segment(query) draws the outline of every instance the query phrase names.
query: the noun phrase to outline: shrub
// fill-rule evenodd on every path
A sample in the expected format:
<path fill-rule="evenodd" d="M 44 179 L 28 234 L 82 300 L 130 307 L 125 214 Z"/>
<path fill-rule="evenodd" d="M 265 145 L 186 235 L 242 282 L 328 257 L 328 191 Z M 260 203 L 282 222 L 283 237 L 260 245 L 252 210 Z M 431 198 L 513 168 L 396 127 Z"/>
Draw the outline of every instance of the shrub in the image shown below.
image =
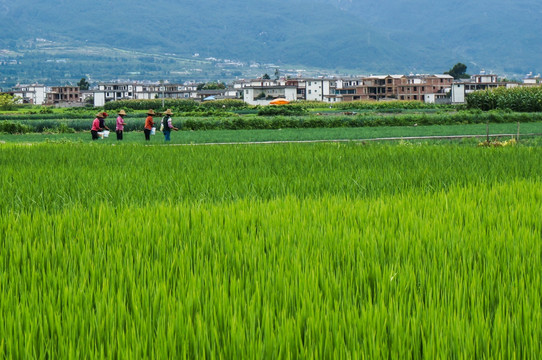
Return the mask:
<path fill-rule="evenodd" d="M 120 110 L 118 109 L 145 110 L 151 109 L 158 110 L 165 110 L 165 108 L 169 108 L 173 109 L 177 112 L 187 112 L 196 110 L 198 108 L 198 104 L 195 100 L 189 99 L 164 99 L 164 108 L 162 108 L 162 99 L 152 99 L 150 100 L 126 100 L 114 101 L 106 103 L 104 107 L 105 110 Z"/>
<path fill-rule="evenodd" d="M 243 109 L 249 106 L 242 100 L 236 99 L 225 99 L 223 100 L 219 100 L 203 102 L 198 106 L 203 110 L 207 110 L 209 109 L 222 110 Z"/>
<path fill-rule="evenodd" d="M 20 123 L 9 122 L 5 121 L 1 121 L 0 124 L 0 133 L 17 134 L 22 134 L 31 132 L 31 127 Z"/>
<path fill-rule="evenodd" d="M 278 106 L 267 106 L 261 107 L 258 111 L 258 115 L 263 116 L 275 116 L 279 115 L 288 116 L 297 116 L 306 114 L 309 112 L 305 108 L 301 106 L 291 105 L 280 105 Z"/>

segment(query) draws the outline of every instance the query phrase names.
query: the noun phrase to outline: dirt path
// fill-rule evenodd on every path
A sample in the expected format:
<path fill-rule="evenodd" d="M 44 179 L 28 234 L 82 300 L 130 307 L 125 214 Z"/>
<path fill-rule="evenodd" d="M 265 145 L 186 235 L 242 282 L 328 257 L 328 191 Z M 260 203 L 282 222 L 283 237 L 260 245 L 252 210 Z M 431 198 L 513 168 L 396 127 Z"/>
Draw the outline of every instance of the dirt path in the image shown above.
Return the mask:
<path fill-rule="evenodd" d="M 398 137 L 384 137 L 376 138 L 354 139 L 333 139 L 311 140 L 281 140 L 259 141 L 235 142 L 196 143 L 186 144 L 167 144 L 164 146 L 193 146 L 197 145 L 201 146 L 218 145 L 240 145 L 263 144 L 277 144 L 300 143 L 337 143 L 360 142 L 396 141 L 425 140 L 452 140 L 474 138 L 490 138 L 511 137 L 516 138 L 518 134 L 491 134 L 487 135 L 455 135 L 433 136 Z M 531 137 L 542 136 L 542 134 L 530 133 L 532 134 L 521 134 L 521 137 Z"/>

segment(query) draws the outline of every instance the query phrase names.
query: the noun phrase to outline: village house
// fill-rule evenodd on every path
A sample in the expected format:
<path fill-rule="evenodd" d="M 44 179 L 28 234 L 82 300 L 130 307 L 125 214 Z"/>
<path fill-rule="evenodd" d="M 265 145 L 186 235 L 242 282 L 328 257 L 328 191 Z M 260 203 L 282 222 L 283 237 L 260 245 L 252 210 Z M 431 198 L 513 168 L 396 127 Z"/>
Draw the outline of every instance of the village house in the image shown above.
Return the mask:
<path fill-rule="evenodd" d="M 398 99 L 398 87 L 402 82 L 405 77 L 404 75 L 389 75 L 385 76 L 373 76 L 362 78 L 362 84 L 356 88 L 356 95 L 360 95 L 354 99 L 356 100 L 373 100 L 394 99 Z M 346 97 L 344 101 L 348 101 Z"/>
<path fill-rule="evenodd" d="M 246 103 L 250 105 L 268 105 L 273 100 L 279 98 L 283 98 L 289 101 L 293 101 L 297 100 L 297 88 L 294 86 L 285 85 L 263 86 L 254 86 L 252 85 L 244 87 L 243 92 L 243 98 Z"/>
<path fill-rule="evenodd" d="M 81 104 L 80 88 L 77 86 L 55 86 L 57 87 L 51 87 L 51 91 L 47 93 L 46 105 L 67 106 L 76 106 Z"/>
<path fill-rule="evenodd" d="M 532 72 L 528 74 L 523 78 L 522 83 L 523 86 L 531 87 L 532 86 L 539 86 L 541 83 L 540 74 L 533 76 Z"/>
<path fill-rule="evenodd" d="M 334 79 L 330 90 L 330 94 L 325 96 L 325 101 L 331 103 L 346 101 L 350 101 L 359 100 L 356 95 L 356 88 L 361 85 L 363 81 L 361 77 L 356 77 L 352 78 L 342 78 Z"/>
<path fill-rule="evenodd" d="M 94 96 L 94 107 L 101 107 L 110 101 L 138 99 L 136 100 L 167 99 L 192 99 L 198 101 L 202 101 L 210 96 L 215 99 L 240 98 L 240 90 L 231 88 L 226 89 L 208 90 L 198 90 L 198 84 L 194 83 L 179 84 L 161 83 L 133 83 L 104 83 L 99 85 L 97 90 L 93 90 Z"/>
<path fill-rule="evenodd" d="M 16 97 L 20 98 L 20 103 L 24 104 L 41 105 L 45 104 L 47 97 L 48 88 L 44 85 L 38 84 L 32 84 L 30 85 L 18 85 L 12 88 L 12 90 L 10 93 Z"/>
<path fill-rule="evenodd" d="M 190 86 L 178 84 L 161 84 L 157 83 L 151 84 L 137 83 L 105 83 L 99 84 L 98 89 L 94 91 L 94 106 L 99 107 L 104 106 L 106 102 L 121 100 L 128 100 L 137 99 L 141 100 L 148 99 L 159 99 L 164 98 L 175 99 L 197 97 L 192 95 L 196 90 L 196 86 Z"/>
<path fill-rule="evenodd" d="M 318 78 L 294 78 L 290 79 L 285 79 L 284 85 L 297 87 L 297 93 L 296 100 L 317 101 L 329 101 L 329 97 L 334 95 L 334 89 L 336 86 L 336 79 Z"/>
<path fill-rule="evenodd" d="M 448 75 L 409 75 L 404 78 L 398 88 L 398 100 L 411 100 L 415 101 L 420 100 L 429 103 L 436 103 L 444 101 L 448 97 L 454 80 L 452 76 Z"/>
<path fill-rule="evenodd" d="M 454 80 L 452 76 L 436 74 L 378 75 L 339 78 L 331 77 L 305 78 L 301 77 L 289 78 L 238 80 L 225 89 L 207 90 L 198 89 L 198 83 L 188 82 L 183 84 L 122 82 L 102 83 L 94 90 L 81 91 L 78 86 L 63 86 L 49 87 L 38 84 L 14 86 L 9 93 L 19 98 L 21 103 L 39 105 L 70 106 L 81 106 L 90 102 L 96 107 L 102 107 L 109 101 L 140 99 L 192 99 L 196 101 L 202 101 L 226 99 L 242 99 L 249 105 L 268 105 L 273 99 L 284 98 L 289 101 L 318 101 L 332 103 L 364 100 L 369 101 L 395 100 L 418 101 L 429 103 L 450 103 L 457 104 L 464 103 L 469 92 L 500 87 L 540 86 L 540 77 L 529 74 L 522 83 L 499 81 L 498 76 L 482 72 L 466 80 Z"/>
<path fill-rule="evenodd" d="M 452 103 L 464 103 L 467 95 L 475 91 L 494 89 L 500 87 L 513 88 L 521 85 L 517 82 L 499 81 L 498 76 L 494 74 L 486 74 L 483 70 L 481 74 L 473 75 L 469 79 L 455 80 L 452 90 Z"/>

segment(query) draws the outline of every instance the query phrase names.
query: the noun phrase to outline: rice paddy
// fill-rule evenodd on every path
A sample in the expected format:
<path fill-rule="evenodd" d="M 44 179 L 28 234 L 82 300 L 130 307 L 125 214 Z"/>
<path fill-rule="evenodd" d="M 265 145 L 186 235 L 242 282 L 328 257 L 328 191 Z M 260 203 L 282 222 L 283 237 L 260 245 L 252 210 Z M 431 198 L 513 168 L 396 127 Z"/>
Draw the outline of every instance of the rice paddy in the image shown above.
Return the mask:
<path fill-rule="evenodd" d="M 295 358 L 538 358 L 542 351 L 542 223 L 542 147 L 479 148 L 454 145 L 305 144 L 184 147 L 109 146 L 74 144 L 0 145 L 0 331 L 0 358 L 189 358 L 260 359 Z"/>

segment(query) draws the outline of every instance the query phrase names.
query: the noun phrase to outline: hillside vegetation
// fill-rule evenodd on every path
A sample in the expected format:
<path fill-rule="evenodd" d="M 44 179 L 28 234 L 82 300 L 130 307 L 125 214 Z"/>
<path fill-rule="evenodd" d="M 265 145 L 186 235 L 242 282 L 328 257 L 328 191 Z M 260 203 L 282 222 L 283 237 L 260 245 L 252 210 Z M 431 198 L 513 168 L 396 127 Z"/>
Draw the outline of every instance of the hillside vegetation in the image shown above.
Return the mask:
<path fill-rule="evenodd" d="M 154 76 L 181 78 L 175 73 L 179 70 L 189 78 L 199 75 L 198 68 L 210 77 L 233 78 L 246 70 L 213 72 L 208 68 L 190 65 L 183 66 L 181 59 L 189 59 L 197 52 L 201 58 L 211 57 L 232 59 L 247 62 L 273 63 L 284 67 L 313 67 L 322 69 L 369 73 L 442 72 L 458 61 L 466 63 L 473 73 L 482 68 L 500 73 L 523 74 L 530 71 L 540 72 L 541 40 L 535 35 L 542 32 L 542 23 L 537 20 L 542 11 L 542 3 L 533 0 L 460 2 L 441 3 L 424 0 L 411 1 L 391 0 L 376 3 L 365 0 L 350 2 L 334 0 L 279 0 L 271 2 L 241 2 L 232 0 L 182 1 L 116 1 L 100 0 L 85 2 L 19 0 L 15 2 L 2 2 L 0 8 L 0 48 L 14 50 L 22 63 L 17 69 L 7 68 L 5 74 L 16 79 L 22 70 L 46 68 L 53 72 L 55 79 L 69 79 L 86 74 L 94 78 L 110 79 L 114 75 L 127 77 L 136 73 L 149 77 Z M 136 61 L 126 54 L 106 55 L 88 55 L 88 48 L 112 48 L 151 54 Z M 166 65 L 154 55 L 176 56 L 172 64 Z M 53 41 L 56 46 L 53 50 L 44 48 L 44 41 L 35 38 Z M 62 46 L 76 49 L 75 53 L 65 50 Z M 64 64 L 53 62 L 68 59 Z M 48 58 L 53 64 L 45 63 Z"/>

